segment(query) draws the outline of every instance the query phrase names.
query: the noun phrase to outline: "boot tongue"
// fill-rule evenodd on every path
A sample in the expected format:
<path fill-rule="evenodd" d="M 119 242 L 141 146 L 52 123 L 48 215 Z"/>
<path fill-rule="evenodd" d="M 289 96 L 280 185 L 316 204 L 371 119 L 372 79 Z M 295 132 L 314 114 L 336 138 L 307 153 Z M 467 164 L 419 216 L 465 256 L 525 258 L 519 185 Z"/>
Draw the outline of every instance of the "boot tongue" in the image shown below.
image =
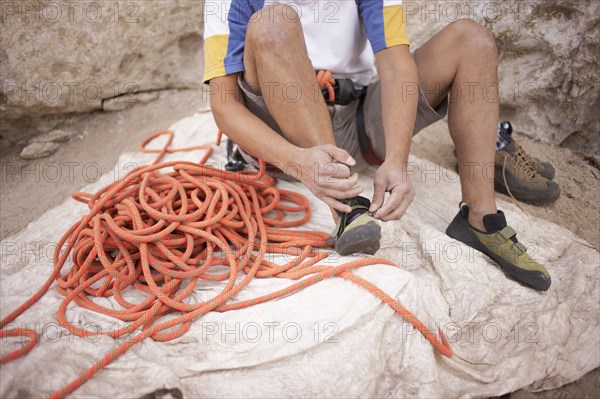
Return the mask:
<path fill-rule="evenodd" d="M 483 222 L 486 229 L 487 233 L 495 233 L 503 229 L 507 224 L 505 216 L 502 211 L 499 211 L 495 214 L 488 214 L 483 217 Z"/>
<path fill-rule="evenodd" d="M 505 144 L 503 148 L 504 151 L 512 155 L 515 153 L 516 149 L 516 142 L 512 141 L 510 142 Z"/>

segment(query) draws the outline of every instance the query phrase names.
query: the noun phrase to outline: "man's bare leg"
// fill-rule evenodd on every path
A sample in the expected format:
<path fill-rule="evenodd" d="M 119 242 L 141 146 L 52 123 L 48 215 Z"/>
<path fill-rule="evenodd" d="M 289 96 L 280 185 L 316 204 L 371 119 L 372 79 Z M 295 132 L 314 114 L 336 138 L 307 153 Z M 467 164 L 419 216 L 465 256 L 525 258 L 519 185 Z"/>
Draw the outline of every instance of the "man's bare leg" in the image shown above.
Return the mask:
<path fill-rule="evenodd" d="M 455 144 L 460 167 L 460 175 L 463 200 L 470 206 L 469 221 L 472 226 L 484 231 L 483 215 L 496 213 L 493 179 L 493 168 L 499 111 L 497 66 L 498 62 L 496 45 L 493 37 L 486 29 L 473 21 L 462 20 L 449 25 L 433 37 L 415 52 L 415 60 L 418 70 L 419 79 L 429 102 L 435 108 L 449 92 L 450 100 L 448 120 L 450 133 Z"/>
<path fill-rule="evenodd" d="M 255 93 L 262 95 L 270 114 L 277 123 L 284 138 L 296 146 L 307 149 L 319 147 L 326 152 L 313 157 L 310 166 L 310 173 L 302 173 L 301 181 L 319 198 L 330 197 L 323 200 L 331 207 L 334 220 L 338 218 L 333 208 L 349 212 L 351 208 L 346 204 L 333 202 L 331 198 L 343 199 L 352 198 L 362 192 L 362 188 L 358 185 L 358 175 L 349 169 L 355 162 L 346 151 L 332 147 L 336 145 L 330 118 L 325 101 L 317 84 L 315 71 L 309 59 L 300 18 L 293 8 L 278 3 L 264 8 L 255 14 L 248 25 L 244 54 L 244 79 Z M 343 179 L 342 183 L 336 186 L 335 179 Z M 313 169 L 315 161 L 318 165 L 318 173 Z M 336 164 L 333 169 L 329 168 L 332 163 Z"/>
<path fill-rule="evenodd" d="M 308 56 L 302 28 L 299 17 L 293 8 L 279 3 L 264 8 L 255 14 L 249 23 L 246 38 L 244 57 L 244 79 L 256 93 L 262 95 L 272 116 L 277 122 L 287 140 L 300 147 L 307 148 L 324 144 L 335 144 L 331 122 L 324 99 L 317 87 L 315 73 Z"/>

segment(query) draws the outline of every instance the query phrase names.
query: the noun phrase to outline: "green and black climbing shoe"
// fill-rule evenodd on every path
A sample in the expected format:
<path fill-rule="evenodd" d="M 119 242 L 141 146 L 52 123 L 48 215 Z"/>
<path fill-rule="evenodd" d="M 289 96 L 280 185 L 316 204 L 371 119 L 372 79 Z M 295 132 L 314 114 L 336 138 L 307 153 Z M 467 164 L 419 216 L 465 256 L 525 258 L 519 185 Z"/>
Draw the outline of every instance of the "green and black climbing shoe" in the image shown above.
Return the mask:
<path fill-rule="evenodd" d="M 354 253 L 363 253 L 372 255 L 380 248 L 381 228 L 374 217 L 369 213 L 370 201 L 366 198 L 358 196 L 344 202 L 352 208 L 351 212 L 347 213 L 336 211 L 339 217 L 336 227 L 329 239 L 329 243 L 335 245 L 335 250 L 341 255 L 348 255 Z"/>
<path fill-rule="evenodd" d="M 446 230 L 447 235 L 485 254 L 491 258 L 499 265 L 506 275 L 523 284 L 540 291 L 547 291 L 551 284 L 551 278 L 546 268 L 534 260 L 527 254 L 525 246 L 517 240 L 515 230 L 508 225 L 502 211 L 484 216 L 483 222 L 487 232 L 483 232 L 471 226 L 468 220 L 469 209 L 467 204 L 461 203 L 460 210 Z"/>
<path fill-rule="evenodd" d="M 516 142 L 516 149 L 521 152 L 526 159 L 527 163 L 541 176 L 549 180 L 553 179 L 555 175 L 555 169 L 553 165 L 548 162 L 544 162 L 537 158 L 530 155 Z M 501 151 L 507 145 L 515 141 L 512 137 L 513 128 L 510 121 L 501 121 L 499 124 L 497 138 L 497 151 Z"/>
<path fill-rule="evenodd" d="M 538 204 L 545 204 L 553 202 L 559 198 L 561 191 L 559 185 L 538 174 L 531 164 L 530 159 L 522 147 L 513 140 L 501 150 L 496 151 L 495 157 L 494 178 L 494 184 L 496 191 L 513 196 L 516 200 Z"/>

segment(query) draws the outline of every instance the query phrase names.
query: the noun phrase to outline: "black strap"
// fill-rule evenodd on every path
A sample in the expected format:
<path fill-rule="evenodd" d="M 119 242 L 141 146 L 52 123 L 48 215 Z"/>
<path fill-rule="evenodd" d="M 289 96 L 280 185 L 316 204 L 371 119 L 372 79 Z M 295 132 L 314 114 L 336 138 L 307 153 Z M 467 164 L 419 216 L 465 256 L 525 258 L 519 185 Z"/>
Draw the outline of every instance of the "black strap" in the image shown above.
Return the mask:
<path fill-rule="evenodd" d="M 240 171 L 244 169 L 246 165 L 246 163 L 239 153 L 238 149 L 235 144 L 232 140 L 228 138 L 226 147 L 227 153 L 227 158 L 228 162 L 226 163 L 225 168 L 227 171 L 234 172 Z"/>
<path fill-rule="evenodd" d="M 335 84 L 333 85 L 334 93 L 334 100 L 329 100 L 329 93 L 326 86 L 321 87 L 321 91 L 324 97 L 326 103 L 330 105 L 348 105 L 360 97 L 364 89 L 355 89 L 354 83 L 351 79 L 347 78 L 339 78 L 335 80 Z"/>

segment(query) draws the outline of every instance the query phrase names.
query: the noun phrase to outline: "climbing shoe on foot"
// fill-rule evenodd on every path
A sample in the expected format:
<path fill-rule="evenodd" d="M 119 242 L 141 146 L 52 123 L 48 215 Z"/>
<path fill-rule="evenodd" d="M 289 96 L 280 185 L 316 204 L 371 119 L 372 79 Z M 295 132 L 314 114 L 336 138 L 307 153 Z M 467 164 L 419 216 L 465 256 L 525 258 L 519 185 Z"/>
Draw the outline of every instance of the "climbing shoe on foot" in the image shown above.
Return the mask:
<path fill-rule="evenodd" d="M 336 251 L 341 255 L 348 255 L 354 253 L 363 253 L 372 255 L 380 248 L 381 228 L 376 220 L 368 210 L 370 206 L 370 201 L 366 198 L 358 196 L 344 202 L 348 204 L 353 209 L 348 213 L 336 211 L 339 217 L 336 227 L 329 238 L 328 243 L 334 246 Z"/>
<path fill-rule="evenodd" d="M 525 246 L 517 240 L 514 229 L 508 226 L 503 212 L 499 211 L 495 214 L 484 215 L 483 222 L 487 232 L 481 231 L 471 226 L 468 220 L 469 208 L 467 204 L 462 203 L 459 211 L 446 230 L 447 235 L 485 254 L 497 263 L 507 276 L 527 286 L 540 291 L 547 291 L 551 284 L 551 278 L 546 268 L 534 260 L 527 254 Z"/>
<path fill-rule="evenodd" d="M 530 158 L 521 146 L 513 140 L 502 149 L 496 152 L 495 158 L 494 177 L 494 184 L 496 191 L 509 195 L 520 201 L 538 204 L 545 204 L 553 202 L 559 198 L 561 191 L 559 185 L 538 174 L 532 165 Z"/>
<path fill-rule="evenodd" d="M 555 175 L 555 169 L 552 164 L 540 160 L 530 155 L 517 143 L 515 143 L 518 151 L 520 151 L 526 159 L 527 163 L 541 176 L 549 180 L 553 179 Z M 504 147 L 514 141 L 512 137 L 513 128 L 510 121 L 501 121 L 499 124 L 497 138 L 497 146 L 496 144 L 497 151 L 501 151 Z"/>

